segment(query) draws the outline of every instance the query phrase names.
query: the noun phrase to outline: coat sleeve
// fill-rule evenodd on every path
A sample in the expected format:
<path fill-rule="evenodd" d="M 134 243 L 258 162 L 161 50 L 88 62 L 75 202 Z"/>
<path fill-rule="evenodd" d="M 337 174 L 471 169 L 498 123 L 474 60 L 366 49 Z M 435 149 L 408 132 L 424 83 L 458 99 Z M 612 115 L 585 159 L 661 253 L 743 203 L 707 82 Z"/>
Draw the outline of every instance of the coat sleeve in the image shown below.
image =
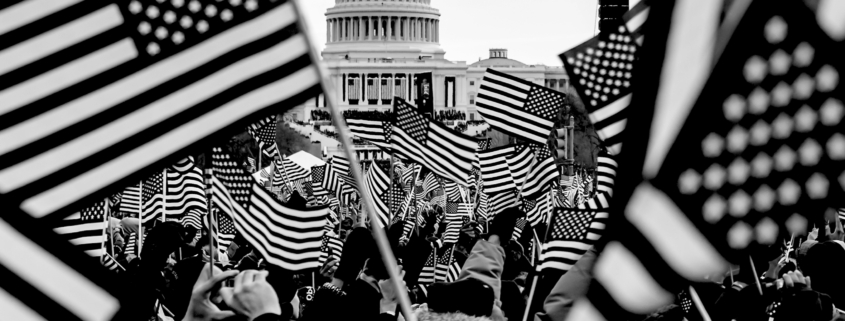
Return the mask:
<path fill-rule="evenodd" d="M 590 283 L 593 277 L 592 270 L 597 254 L 595 248 L 590 248 L 576 263 L 573 267 L 560 278 L 546 299 L 543 305 L 543 311 L 536 314 L 534 321 L 556 320 L 565 320 L 575 301 L 586 294 Z"/>
<path fill-rule="evenodd" d="M 458 280 L 462 280 L 470 278 L 474 278 L 483 282 L 493 288 L 496 300 L 500 300 L 501 286 L 501 277 L 503 269 L 505 254 L 504 249 L 500 246 L 489 242 L 485 240 L 478 240 L 474 246 L 470 255 L 465 262 L 460 273 Z"/>

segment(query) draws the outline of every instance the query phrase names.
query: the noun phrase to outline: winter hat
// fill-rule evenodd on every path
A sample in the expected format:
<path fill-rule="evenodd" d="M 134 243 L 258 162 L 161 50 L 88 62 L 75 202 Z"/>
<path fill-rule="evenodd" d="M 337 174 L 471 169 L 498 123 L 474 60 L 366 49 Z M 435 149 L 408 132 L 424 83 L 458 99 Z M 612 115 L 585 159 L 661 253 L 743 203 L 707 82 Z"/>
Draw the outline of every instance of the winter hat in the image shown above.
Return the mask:
<path fill-rule="evenodd" d="M 434 283 L 428 287 L 428 307 L 430 311 L 441 313 L 451 313 L 458 312 L 470 316 L 490 316 L 492 312 L 495 298 L 493 288 L 482 281 L 472 278 L 469 278 L 449 283 Z"/>

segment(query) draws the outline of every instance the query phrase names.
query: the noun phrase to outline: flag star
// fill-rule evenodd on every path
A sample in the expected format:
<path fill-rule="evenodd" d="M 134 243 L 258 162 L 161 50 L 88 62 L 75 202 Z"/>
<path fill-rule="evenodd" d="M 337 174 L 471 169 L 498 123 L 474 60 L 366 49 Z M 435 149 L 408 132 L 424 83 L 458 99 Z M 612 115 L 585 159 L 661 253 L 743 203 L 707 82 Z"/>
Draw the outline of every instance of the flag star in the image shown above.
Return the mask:
<path fill-rule="evenodd" d="M 770 69 L 771 74 L 778 76 L 786 74 L 792 62 L 790 56 L 780 48 L 771 55 L 769 59 Z"/>
<path fill-rule="evenodd" d="M 777 44 L 784 40 L 787 34 L 787 25 L 783 18 L 779 16 L 774 16 L 766 23 L 764 31 L 766 39 L 772 44 Z"/>
<path fill-rule="evenodd" d="M 812 138 L 807 138 L 799 148 L 800 160 L 801 164 L 805 166 L 813 166 L 819 163 L 822 153 L 822 149 L 820 145 Z"/>
<path fill-rule="evenodd" d="M 795 128 L 797 132 L 805 133 L 810 131 L 814 128 L 817 121 L 818 116 L 815 111 L 807 105 L 803 105 L 795 115 Z"/>
<path fill-rule="evenodd" d="M 780 82 L 772 91 L 772 105 L 777 107 L 781 107 L 786 106 L 789 102 L 792 95 L 792 91 L 791 87 L 784 82 Z"/>
<path fill-rule="evenodd" d="M 743 249 L 747 247 L 751 240 L 753 235 L 753 231 L 751 227 L 746 223 L 741 221 L 737 221 L 731 228 L 728 232 L 727 236 L 727 240 L 730 247 L 734 249 Z"/>
<path fill-rule="evenodd" d="M 711 132 L 702 142 L 702 149 L 705 157 L 712 158 L 716 157 L 720 155 L 724 146 L 724 141 L 722 137 L 715 133 Z"/>
<path fill-rule="evenodd" d="M 691 169 L 687 169 L 679 178 L 679 190 L 684 194 L 688 195 L 693 194 L 698 190 L 701 185 L 701 177 L 695 170 Z"/>
<path fill-rule="evenodd" d="M 154 42 L 150 42 L 152 43 L 149 43 L 147 47 L 146 46 L 147 53 L 153 56 L 159 53 L 160 52 L 160 48 L 158 44 Z"/>
<path fill-rule="evenodd" d="M 738 122 L 742 118 L 745 113 L 746 108 L 745 99 L 739 95 L 733 94 L 726 99 L 723 104 L 724 113 L 727 119 L 733 122 Z"/>
<path fill-rule="evenodd" d="M 739 218 L 743 217 L 748 214 L 751 207 L 752 203 L 751 197 L 744 191 L 741 189 L 735 192 L 728 200 L 729 212 L 731 216 Z"/>
<path fill-rule="evenodd" d="M 784 113 L 782 113 L 773 121 L 773 129 L 774 127 L 773 137 L 777 139 L 786 139 L 791 133 L 793 129 L 793 121 L 791 117 Z"/>
<path fill-rule="evenodd" d="M 728 167 L 728 181 L 733 185 L 739 186 L 743 184 L 748 179 L 750 172 L 750 166 L 745 160 L 740 157 L 734 160 Z"/>
<path fill-rule="evenodd" d="M 705 220 L 709 223 L 714 224 L 718 222 L 724 216 L 727 206 L 725 201 L 723 197 L 719 195 L 714 193 L 703 205 L 702 213 Z"/>
<path fill-rule="evenodd" d="M 210 18 L 215 16 L 217 14 L 217 10 L 216 6 L 212 5 L 208 5 L 205 10 L 205 14 Z"/>
<path fill-rule="evenodd" d="M 754 208 L 759 212 L 766 212 L 771 209 L 774 204 L 775 200 L 775 192 L 767 185 L 763 185 L 753 194 L 754 202 Z"/>
<path fill-rule="evenodd" d="M 825 65 L 817 72 L 816 77 L 818 90 L 822 92 L 827 92 L 831 91 L 837 87 L 838 83 L 838 74 L 837 70 L 833 67 L 829 65 Z"/>
<path fill-rule="evenodd" d="M 807 193 L 811 199 L 817 200 L 827 197 L 829 186 L 829 182 L 825 176 L 817 172 L 812 175 L 808 180 L 806 184 Z"/>
<path fill-rule="evenodd" d="M 768 141 L 771 135 L 771 127 L 764 121 L 761 119 L 754 124 L 750 130 L 750 141 L 751 145 L 756 146 L 760 146 L 765 145 Z"/>
<path fill-rule="evenodd" d="M 801 42 L 796 48 L 793 53 L 794 59 L 793 63 L 798 67 L 806 67 L 810 65 L 813 59 L 814 55 L 814 49 L 811 45 L 806 42 Z"/>
<path fill-rule="evenodd" d="M 143 8 L 141 4 L 137 1 L 131 1 L 129 7 L 129 11 L 133 14 L 137 14 L 142 11 Z"/>
<path fill-rule="evenodd" d="M 704 173 L 704 187 L 710 190 L 717 190 L 723 186 L 726 178 L 726 173 L 724 169 L 718 164 L 713 163 Z"/>
<path fill-rule="evenodd" d="M 735 126 L 728 134 L 727 138 L 727 150 L 732 153 L 737 154 L 741 153 L 747 146 L 749 138 L 748 132 L 743 128 L 739 126 Z"/>
<path fill-rule="evenodd" d="M 841 187 L 844 189 L 845 189 L 845 171 L 843 171 L 840 175 L 838 179 L 839 182 Z"/>
<path fill-rule="evenodd" d="M 151 19 L 154 19 L 158 17 L 160 12 L 159 13 L 159 9 L 155 6 L 149 6 L 146 11 L 146 15 Z"/>
<path fill-rule="evenodd" d="M 807 229 L 807 219 L 799 214 L 795 213 L 786 220 L 785 224 L 790 234 L 802 235 L 806 233 Z"/>
<path fill-rule="evenodd" d="M 180 8 L 183 4 L 184 6 L 184 0 L 173 0 L 171 1 L 172 5 L 176 8 Z"/>
<path fill-rule="evenodd" d="M 774 244 L 777 238 L 779 230 L 777 223 L 769 217 L 765 217 L 759 221 L 755 227 L 756 241 L 761 244 L 769 245 Z"/>
<path fill-rule="evenodd" d="M 843 110 L 844 110 L 842 102 L 840 100 L 833 98 L 828 98 L 823 104 L 820 110 L 820 119 L 822 123 L 827 126 L 833 126 L 838 125 L 843 117 Z"/>
<path fill-rule="evenodd" d="M 787 146 L 783 145 L 774 155 L 775 164 L 775 168 L 779 171 L 784 172 L 791 170 L 793 168 L 796 158 L 795 152 Z"/>
<path fill-rule="evenodd" d="M 200 10 L 202 6 L 198 1 L 194 0 L 189 3 L 188 7 L 190 11 L 195 13 L 199 11 Z"/>
<path fill-rule="evenodd" d="M 763 152 L 760 152 L 752 161 L 752 176 L 759 178 L 763 178 L 769 175 L 772 167 L 773 162 L 772 158 Z"/>
<path fill-rule="evenodd" d="M 827 154 L 830 159 L 838 161 L 845 159 L 845 137 L 840 133 L 836 133 L 829 138 L 826 144 Z"/>
<path fill-rule="evenodd" d="M 607 43 L 603 41 L 599 41 L 598 43 L 598 47 L 601 48 L 605 48 L 606 44 Z"/>
<path fill-rule="evenodd" d="M 761 57 L 755 55 L 748 59 L 744 67 L 744 75 L 746 80 L 752 84 L 756 84 L 763 80 L 767 72 L 767 62 Z"/>
<path fill-rule="evenodd" d="M 207 22 L 203 20 L 199 20 L 201 21 L 198 21 L 196 26 L 197 30 L 201 33 L 203 33 L 208 30 L 209 27 Z"/>
<path fill-rule="evenodd" d="M 149 33 L 151 30 L 152 29 L 150 24 L 146 21 L 142 21 L 139 25 L 138 30 L 141 35 L 145 35 Z"/>
<path fill-rule="evenodd" d="M 183 42 L 184 40 L 184 35 L 182 32 L 178 31 L 177 31 L 175 32 L 174 32 L 171 38 L 172 40 L 175 44 L 179 44 Z"/>
<path fill-rule="evenodd" d="M 769 105 L 770 99 L 769 93 L 757 86 L 751 93 L 748 98 L 749 100 L 749 112 L 756 115 L 760 115 L 764 113 L 767 109 Z"/>
<path fill-rule="evenodd" d="M 155 34 L 158 39 L 163 39 L 167 37 L 168 36 L 168 32 L 166 28 L 160 26 L 160 27 L 157 28 Z"/>
<path fill-rule="evenodd" d="M 186 15 L 187 16 L 183 16 L 180 20 L 180 24 L 182 27 L 182 28 L 186 29 L 190 28 L 193 24 L 193 22 L 192 18 Z"/>
<path fill-rule="evenodd" d="M 793 90 L 797 99 L 804 100 L 808 99 L 812 93 L 814 88 L 814 80 L 808 74 L 803 74 L 799 76 L 793 84 Z"/>
<path fill-rule="evenodd" d="M 253 0 L 247 0 L 245 4 L 245 8 L 249 11 L 254 11 L 256 8 L 257 10 L 258 5 L 257 1 Z"/>
<path fill-rule="evenodd" d="M 800 196 L 801 192 L 801 188 L 796 182 L 791 179 L 786 179 L 778 188 L 778 199 L 779 203 L 786 206 L 793 205 L 797 202 Z"/>

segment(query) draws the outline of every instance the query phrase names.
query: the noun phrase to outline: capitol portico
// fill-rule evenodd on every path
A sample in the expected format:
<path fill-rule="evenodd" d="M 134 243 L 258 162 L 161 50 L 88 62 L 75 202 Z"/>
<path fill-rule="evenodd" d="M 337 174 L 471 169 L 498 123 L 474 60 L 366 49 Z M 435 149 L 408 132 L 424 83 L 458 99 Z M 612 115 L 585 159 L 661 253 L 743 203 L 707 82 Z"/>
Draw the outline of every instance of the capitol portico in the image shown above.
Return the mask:
<path fill-rule="evenodd" d="M 434 112 L 449 111 L 463 112 L 466 116 L 463 121 L 483 120 L 475 110 L 475 99 L 486 68 L 492 68 L 556 90 L 564 91 L 568 85 L 568 78 L 562 66 L 529 65 L 509 58 L 505 48 L 489 49 L 489 57 L 470 64 L 464 61 L 450 61 L 445 58 L 445 50 L 440 46 L 441 32 L 440 25 L 441 13 L 427 0 L 335 0 L 335 6 L 326 10 L 327 42 L 322 57 L 335 87 L 336 101 L 342 110 L 377 111 L 391 110 L 394 97 L 400 97 L 412 103 L 417 97 L 417 84 L 421 75 L 431 73 Z M 313 110 L 325 110 L 325 98 L 318 97 L 288 112 L 287 116 L 300 121 L 309 122 Z M 475 30 L 460 31 L 465 33 L 484 32 L 483 27 Z M 447 17 L 451 19 L 461 19 L 461 17 Z M 450 121 L 448 125 L 457 125 Z"/>

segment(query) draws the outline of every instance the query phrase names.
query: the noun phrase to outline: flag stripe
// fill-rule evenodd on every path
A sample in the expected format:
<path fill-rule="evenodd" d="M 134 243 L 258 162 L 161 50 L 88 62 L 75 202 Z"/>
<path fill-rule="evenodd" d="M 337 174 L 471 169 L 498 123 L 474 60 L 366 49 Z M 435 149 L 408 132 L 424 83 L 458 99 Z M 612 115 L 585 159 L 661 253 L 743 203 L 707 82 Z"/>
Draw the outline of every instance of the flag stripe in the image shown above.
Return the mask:
<path fill-rule="evenodd" d="M 5 191 L 12 190 L 58 171 L 72 163 L 79 161 L 123 140 L 138 134 L 153 125 L 164 121 L 223 91 L 263 72 L 270 66 L 286 63 L 308 51 L 302 36 L 296 36 L 270 49 L 234 64 L 173 94 L 65 144 L 23 162 L 0 171 L 0 179 L 10 181 L 0 186 Z M 17 143 L 22 144 L 31 138 L 36 139 L 47 134 L 53 127 L 43 125 L 42 121 L 57 121 L 76 108 L 54 110 L 18 126 L 8 129 L 0 134 L 0 140 L 9 135 L 22 134 L 27 136 L 15 138 Z M 3 144 L 0 142 L 0 152 L 5 152 Z M 16 148 L 15 144 L 10 144 L 5 147 Z M 63 127 L 64 120 L 56 125 Z M 65 119 L 75 119 L 74 115 Z M 42 128 L 36 131 L 34 126 Z"/>
<path fill-rule="evenodd" d="M 83 0 L 30 0 L 28 1 L 23 1 L 13 6 L 0 11 L 0 35 L 16 29 L 73 5 Z"/>
<path fill-rule="evenodd" d="M 10 110 L 14 110 L 57 92 L 83 80 L 119 65 L 136 57 L 137 52 L 131 39 L 124 39 L 83 57 L 0 92 L 0 100 L 5 102 L 0 108 L 0 115 Z"/>
<path fill-rule="evenodd" d="M 101 288 L 89 282 L 86 278 L 64 264 L 60 260 L 37 245 L 9 225 L 4 220 L 0 220 L 0 244 L 4 245 L 0 253 L 0 265 L 4 266 L 30 284 L 70 311 L 85 320 L 103 320 L 110 319 L 118 309 L 119 305 L 117 300 Z M 28 258 L 22 261 L 22 257 Z M 35 265 L 38 269 L 32 269 Z"/>
<path fill-rule="evenodd" d="M 161 136 L 138 148 L 69 181 L 24 202 L 24 207 L 35 216 L 43 215 L 56 210 L 85 195 L 112 183 L 108 178 L 123 177 L 157 160 L 159 154 L 172 153 L 213 133 L 218 129 L 230 125 L 235 119 L 239 119 L 279 101 L 300 93 L 306 89 L 318 84 L 319 76 L 314 66 L 310 66 L 276 82 L 239 97 L 223 106 Z"/>
<path fill-rule="evenodd" d="M 117 5 L 109 5 L 90 14 L 60 27 L 30 39 L 0 52 L 0 75 L 1 75 L 61 50 L 112 28 L 118 27 L 124 22 Z M 2 108 L 0 114 L 10 111 Z"/>

